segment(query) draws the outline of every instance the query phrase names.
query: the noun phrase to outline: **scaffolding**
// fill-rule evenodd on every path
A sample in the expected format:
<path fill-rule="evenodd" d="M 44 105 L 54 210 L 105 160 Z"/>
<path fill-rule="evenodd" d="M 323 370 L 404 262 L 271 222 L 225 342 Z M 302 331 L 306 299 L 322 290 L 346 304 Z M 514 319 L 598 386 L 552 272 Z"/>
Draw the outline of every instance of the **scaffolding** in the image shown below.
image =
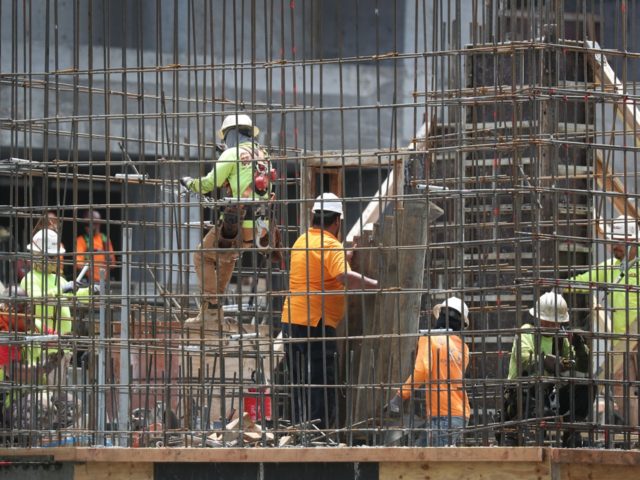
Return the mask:
<path fill-rule="evenodd" d="M 538 445 L 638 448 L 640 411 L 637 236 L 640 109 L 638 105 L 640 3 L 636 0 L 279 1 L 275 0 L 27 2 L 0 0 L 0 280 L 7 287 L 20 284 L 28 290 L 26 306 L 8 287 L 1 295 L 2 419 L 0 434 L 6 446 L 75 446 L 170 447 L 433 445 L 438 434 L 457 446 Z M 294 241 L 313 226 L 312 203 L 328 191 L 337 195 L 344 210 L 340 235 L 353 270 L 379 282 L 375 288 L 349 287 L 318 292 L 324 318 L 333 302 L 345 301 L 344 317 L 334 332 L 307 339 L 289 338 L 282 304 L 293 296 L 289 277 Z M 180 179 L 205 177 L 230 147 L 216 136 L 225 117 L 246 114 L 261 131 L 258 139 L 277 175 L 269 180 L 273 197 L 231 195 L 224 186 L 202 195 Z M 225 320 L 214 327 L 187 328 L 184 322 L 212 302 L 200 285 L 194 253 L 237 256 L 229 285 L 218 298 Z M 220 227 L 232 208 L 265 213 L 269 241 L 200 248 L 205 232 Z M 460 380 L 452 379 L 453 360 L 443 359 L 445 375 L 413 383 L 420 339 L 430 346 L 440 338 L 461 338 L 467 350 Z M 337 348 L 320 384 L 296 376 L 291 359 L 297 344 L 318 345 L 324 355 L 334 342 Z M 459 333 L 442 331 L 433 310 L 454 295 L 469 305 L 468 324 Z M 540 322 L 541 297 L 549 291 L 564 294 L 571 319 L 559 329 Z M 54 229 L 67 250 L 62 255 L 38 255 L 35 234 Z M 62 280 L 36 293 L 33 269 L 79 280 L 64 295 Z M 463 391 L 468 398 L 461 414 L 434 412 L 433 398 L 455 398 Z M 336 407 L 319 418 L 309 415 L 314 394 Z M 409 397 L 396 412 L 390 404 L 409 377 Z M 534 359 L 526 363 L 521 340 L 527 335 L 535 345 Z M 624 215 L 623 240 L 610 235 Z M 90 247 L 84 255 L 77 247 L 82 240 Z"/>

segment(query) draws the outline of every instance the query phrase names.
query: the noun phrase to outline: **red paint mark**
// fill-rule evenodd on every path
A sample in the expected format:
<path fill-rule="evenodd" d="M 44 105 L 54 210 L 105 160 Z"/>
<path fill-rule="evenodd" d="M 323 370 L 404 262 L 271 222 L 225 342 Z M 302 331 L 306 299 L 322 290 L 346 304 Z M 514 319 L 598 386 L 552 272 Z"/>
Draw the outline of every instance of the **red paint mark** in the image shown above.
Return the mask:
<path fill-rule="evenodd" d="M 290 9 L 295 9 L 295 2 L 296 1 L 292 0 L 290 2 Z"/>

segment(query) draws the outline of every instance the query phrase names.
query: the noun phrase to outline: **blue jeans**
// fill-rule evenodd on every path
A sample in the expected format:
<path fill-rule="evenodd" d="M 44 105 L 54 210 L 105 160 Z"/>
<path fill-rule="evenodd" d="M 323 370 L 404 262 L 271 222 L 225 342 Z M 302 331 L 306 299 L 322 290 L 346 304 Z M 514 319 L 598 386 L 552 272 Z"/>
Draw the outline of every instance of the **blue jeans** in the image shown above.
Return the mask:
<path fill-rule="evenodd" d="M 466 424 L 466 418 L 458 416 L 432 417 L 428 425 L 428 430 L 421 433 L 416 443 L 416 446 L 425 446 L 440 447 L 458 444 L 461 438 L 462 430 Z"/>

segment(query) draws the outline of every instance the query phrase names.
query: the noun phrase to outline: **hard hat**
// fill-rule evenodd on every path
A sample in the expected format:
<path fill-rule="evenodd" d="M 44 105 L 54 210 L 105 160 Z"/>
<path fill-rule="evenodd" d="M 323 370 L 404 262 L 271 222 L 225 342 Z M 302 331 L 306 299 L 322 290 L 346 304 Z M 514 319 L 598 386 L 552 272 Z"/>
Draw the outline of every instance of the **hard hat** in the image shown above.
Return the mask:
<path fill-rule="evenodd" d="M 457 297 L 450 297 L 440 304 L 436 305 L 433 310 L 433 313 L 436 318 L 439 317 L 442 308 L 450 308 L 460 313 L 463 317 L 465 327 L 469 327 L 469 322 L 468 318 L 469 310 L 467 304 Z"/>
<path fill-rule="evenodd" d="M 326 192 L 318 196 L 315 201 L 312 208 L 312 212 L 321 212 L 319 211 L 339 213 L 343 217 L 343 209 L 342 202 L 340 198 L 334 194 L 330 192 Z"/>
<path fill-rule="evenodd" d="M 636 219 L 630 216 L 620 215 L 612 221 L 611 227 L 606 229 L 606 234 L 609 239 L 638 239 L 638 225 Z"/>
<path fill-rule="evenodd" d="M 568 306 L 562 295 L 552 292 L 547 292 L 541 296 L 533 307 L 529 309 L 529 313 L 540 320 L 559 323 L 564 323 L 569 322 L 569 317 Z"/>
<path fill-rule="evenodd" d="M 223 121 L 222 125 L 219 131 L 218 130 L 218 135 L 221 140 L 224 139 L 225 134 L 228 129 L 234 127 L 247 127 L 253 129 L 253 137 L 256 137 L 260 131 L 258 127 L 253 125 L 251 118 L 245 114 L 233 114 L 225 117 Z"/>
<path fill-rule="evenodd" d="M 63 254 L 67 251 L 60 244 L 58 235 L 54 230 L 48 229 L 43 229 L 35 233 L 32 239 L 32 242 L 26 246 L 26 249 L 34 252 L 35 253 L 42 253 L 46 255 L 58 255 Z"/>

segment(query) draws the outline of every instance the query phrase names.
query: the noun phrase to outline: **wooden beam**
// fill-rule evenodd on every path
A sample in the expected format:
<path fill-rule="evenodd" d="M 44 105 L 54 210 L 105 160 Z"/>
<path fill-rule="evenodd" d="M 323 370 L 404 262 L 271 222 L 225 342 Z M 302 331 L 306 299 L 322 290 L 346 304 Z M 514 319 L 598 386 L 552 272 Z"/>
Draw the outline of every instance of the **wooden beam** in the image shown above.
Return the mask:
<path fill-rule="evenodd" d="M 399 161 L 398 157 L 404 155 L 409 155 L 414 153 L 405 149 L 397 152 L 377 152 L 373 154 L 364 154 L 344 152 L 339 154 L 335 153 L 318 153 L 300 161 L 310 167 L 339 168 L 359 167 L 372 168 L 389 168 L 393 167 L 395 163 Z"/>
<path fill-rule="evenodd" d="M 636 106 L 635 101 L 628 101 L 623 82 L 617 78 L 617 76 L 605 57 L 604 53 L 592 52 L 589 58 L 594 70 L 595 79 L 605 86 L 612 87 L 614 92 L 623 98 L 614 104 L 616 113 L 622 120 L 627 128 L 636 137 L 636 141 L 640 140 L 640 111 Z M 586 46 L 593 49 L 600 50 L 600 45 L 596 42 L 586 41 Z"/>
<path fill-rule="evenodd" d="M 393 199 L 388 197 L 393 194 L 396 179 L 395 170 L 391 170 L 380 188 L 362 212 L 361 216 L 348 233 L 345 240 L 348 243 L 352 242 L 355 236 L 361 236 L 362 230 L 367 224 L 375 223 L 378 219 L 381 211 L 385 209 L 388 204 Z"/>
<path fill-rule="evenodd" d="M 364 209 L 360 218 L 351 229 L 345 238 L 346 243 L 352 242 L 354 238 L 362 235 L 362 229 L 368 224 L 376 222 L 386 207 L 395 198 L 388 198 L 396 196 L 400 193 L 399 190 L 404 184 L 404 158 L 398 158 L 399 162 L 394 162 L 394 167 L 372 199 Z M 417 133 L 416 137 L 409 145 L 406 149 L 402 149 L 401 152 L 406 153 L 414 153 L 416 150 L 420 150 L 419 146 L 424 148 L 435 124 L 435 117 L 433 117 L 423 123 Z M 423 145 L 418 145 L 418 140 L 424 139 Z"/>
<path fill-rule="evenodd" d="M 621 195 L 613 197 L 613 202 L 615 207 L 621 214 L 625 213 L 638 219 L 638 210 L 636 206 L 633 202 L 626 198 L 627 194 L 625 185 L 619 179 L 615 177 L 612 171 L 604 166 L 604 161 L 601 150 L 596 150 L 595 177 L 599 187 L 608 192 L 615 192 Z"/>
<path fill-rule="evenodd" d="M 158 463 L 177 462 L 212 462 L 219 463 L 244 462 L 253 463 L 257 462 L 272 463 L 285 462 L 304 463 L 329 462 L 333 463 L 350 462 L 447 462 L 466 463 L 541 462 L 545 460 L 544 448 L 482 447 L 448 448 L 393 447 L 293 448 L 153 448 L 103 448 L 81 447 L 67 448 L 56 447 L 54 448 L 35 448 L 3 449 L 0 458 L 6 460 L 12 457 L 48 457 L 59 462 L 89 462 L 93 463 L 114 462 Z M 630 452 L 618 452 L 620 456 Z"/>

